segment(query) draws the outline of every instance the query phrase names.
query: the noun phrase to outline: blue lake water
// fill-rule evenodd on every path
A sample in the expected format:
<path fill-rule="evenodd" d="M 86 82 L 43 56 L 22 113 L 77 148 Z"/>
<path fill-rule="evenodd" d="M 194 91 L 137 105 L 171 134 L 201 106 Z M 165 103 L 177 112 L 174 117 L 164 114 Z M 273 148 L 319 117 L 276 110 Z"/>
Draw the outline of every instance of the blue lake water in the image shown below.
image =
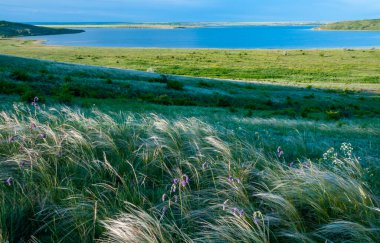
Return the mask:
<path fill-rule="evenodd" d="M 247 49 L 264 48 L 275 49 L 279 48 L 290 49 L 333 48 L 380 47 L 380 31 L 320 31 L 312 30 L 313 26 L 236 26 L 234 27 L 217 27 L 174 29 L 141 29 L 119 28 L 86 28 L 84 33 L 77 34 L 31 37 L 27 39 L 37 39 L 46 40 L 48 45 L 81 46 L 116 47 L 148 47 L 171 48 L 218 48 Z"/>

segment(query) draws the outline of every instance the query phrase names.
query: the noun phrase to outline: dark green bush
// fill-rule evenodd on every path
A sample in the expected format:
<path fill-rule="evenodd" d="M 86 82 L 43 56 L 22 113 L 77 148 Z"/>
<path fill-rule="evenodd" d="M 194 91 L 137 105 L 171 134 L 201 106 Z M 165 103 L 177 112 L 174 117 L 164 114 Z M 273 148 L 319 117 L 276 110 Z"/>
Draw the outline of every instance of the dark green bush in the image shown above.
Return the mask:
<path fill-rule="evenodd" d="M 67 82 L 72 82 L 73 80 L 71 76 L 67 75 L 66 77 L 65 75 L 64 81 Z"/>
<path fill-rule="evenodd" d="M 30 79 L 30 75 L 26 72 L 22 70 L 15 70 L 10 74 L 10 78 L 14 79 L 15 80 L 24 81 L 28 81 Z"/>
<path fill-rule="evenodd" d="M 184 85 L 181 82 L 173 80 L 168 80 L 167 83 L 167 88 L 177 90 L 183 90 Z"/>
<path fill-rule="evenodd" d="M 332 120 L 338 120 L 342 118 L 342 115 L 340 111 L 328 110 L 330 111 L 326 111 L 325 114 L 327 115 L 327 119 Z"/>
<path fill-rule="evenodd" d="M 110 78 L 106 78 L 108 79 L 105 79 L 104 83 L 108 84 L 112 84 L 113 82 Z"/>
<path fill-rule="evenodd" d="M 203 88 L 209 88 L 215 86 L 209 83 L 204 81 L 201 81 L 197 83 L 197 86 Z"/>
<path fill-rule="evenodd" d="M 72 91 L 70 89 L 70 85 L 66 84 L 63 84 L 62 86 L 57 89 L 55 93 L 55 97 L 58 102 L 65 103 L 70 103 L 72 101 L 73 97 Z"/>

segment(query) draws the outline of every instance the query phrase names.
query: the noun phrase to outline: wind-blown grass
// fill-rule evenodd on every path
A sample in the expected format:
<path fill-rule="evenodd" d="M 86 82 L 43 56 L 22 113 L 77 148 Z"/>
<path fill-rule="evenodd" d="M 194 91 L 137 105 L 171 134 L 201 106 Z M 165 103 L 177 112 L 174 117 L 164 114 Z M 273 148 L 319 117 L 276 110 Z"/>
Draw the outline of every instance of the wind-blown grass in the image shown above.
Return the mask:
<path fill-rule="evenodd" d="M 77 110 L 63 106 L 37 109 L 15 104 L 13 109 L 0 112 L 0 178 L 4 181 L 0 186 L 0 216 L 1 240 L 13 242 L 21 241 L 60 242 L 87 242 L 97 240 L 104 242 L 269 242 L 317 242 L 321 241 L 376 242 L 380 236 L 380 211 L 377 193 L 367 179 L 367 173 L 375 173 L 363 167 L 350 144 L 342 144 L 341 148 L 331 149 L 313 161 L 300 157 L 295 161 L 286 161 L 278 149 L 277 154 L 266 150 L 259 141 L 255 143 L 238 134 L 193 118 L 166 119 L 157 115 L 106 114 L 97 110 Z"/>

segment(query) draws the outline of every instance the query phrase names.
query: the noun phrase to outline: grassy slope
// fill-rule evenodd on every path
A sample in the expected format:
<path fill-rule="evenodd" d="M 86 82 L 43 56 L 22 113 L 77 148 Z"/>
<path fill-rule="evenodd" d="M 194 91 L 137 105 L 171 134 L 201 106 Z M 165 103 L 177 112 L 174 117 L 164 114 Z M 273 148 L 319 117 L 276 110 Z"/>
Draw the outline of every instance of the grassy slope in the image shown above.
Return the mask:
<path fill-rule="evenodd" d="M 50 28 L 30 25 L 28 24 L 24 24 L 5 21 L 0 21 L 0 37 L 8 37 L 29 36 L 48 35 L 69 34 L 79 33 L 83 32 L 82 30 L 64 29 L 65 28 L 60 29 Z"/>
<path fill-rule="evenodd" d="M 34 41 L 25 40 L 3 39 L 0 42 L 0 53 L 59 61 L 113 67 L 141 70 L 154 69 L 158 72 L 163 73 L 207 77 L 252 80 L 257 80 L 265 82 L 272 82 L 278 84 L 307 86 L 312 85 L 316 87 L 363 90 L 380 91 L 380 68 L 378 64 L 380 57 L 380 50 L 294 50 L 285 52 L 278 50 L 195 50 L 173 49 L 145 49 L 111 48 L 68 47 L 52 46 L 46 46 Z"/>
<path fill-rule="evenodd" d="M 373 30 L 380 30 L 380 19 L 374 19 L 370 20 L 366 20 L 350 21 L 345 21 L 332 23 L 324 25 L 323 25 L 317 29 L 328 30 L 362 30 L 366 31 Z"/>
<path fill-rule="evenodd" d="M 327 147 L 350 141 L 359 151 L 360 156 L 371 159 L 379 157 L 378 151 L 380 146 L 378 121 L 380 116 L 380 100 L 378 94 L 371 93 L 353 92 L 261 84 L 254 84 L 167 76 L 169 80 L 177 80 L 184 85 L 182 90 L 170 89 L 159 74 L 137 74 L 133 72 L 97 67 L 79 66 L 4 56 L 0 56 L 0 93 L 15 101 L 25 100 L 30 102 L 37 94 L 43 103 L 51 105 L 59 101 L 86 109 L 95 105 L 102 110 L 111 112 L 128 111 L 140 114 L 158 113 L 170 118 L 185 117 L 197 117 L 211 124 L 218 123 L 234 131 L 239 127 L 249 131 L 248 137 L 254 138 L 256 133 L 268 133 L 266 148 L 273 148 L 280 144 L 287 147 L 289 159 L 295 159 L 302 157 L 317 158 Z M 304 145 L 297 144 L 309 141 Z M 13 102 L 4 102 L 5 105 Z M 28 72 L 22 70 L 34 70 Z"/>
<path fill-rule="evenodd" d="M 122 242 L 183 242 L 202 241 L 221 242 L 226 241 L 259 242 L 330 241 L 375 242 L 380 236 L 379 228 L 380 220 L 379 201 L 380 185 L 378 181 L 380 156 L 379 97 L 377 93 L 330 90 L 253 83 L 220 81 L 145 74 L 121 70 L 65 64 L 5 56 L 0 56 L 0 180 L 13 179 L 9 186 L 6 182 L 0 184 L 0 240 L 13 242 L 32 238 L 45 242 L 89 242 L 98 239 Z M 35 109 L 30 103 L 18 104 L 20 100 L 30 101 L 36 95 L 40 96 L 40 109 Z M 352 154 L 349 146 L 339 147 L 343 142 L 350 142 L 354 149 L 354 154 L 361 157 L 360 163 Z M 286 153 L 280 158 L 276 157 L 278 145 Z M 168 85 L 172 80 L 185 85 L 177 91 L 178 85 Z M 323 155 L 332 146 L 336 151 Z M 173 185 L 173 178 L 178 178 L 181 182 Z M 63 102 L 73 107 L 56 104 Z M 187 176 L 190 181 L 183 186 Z"/>

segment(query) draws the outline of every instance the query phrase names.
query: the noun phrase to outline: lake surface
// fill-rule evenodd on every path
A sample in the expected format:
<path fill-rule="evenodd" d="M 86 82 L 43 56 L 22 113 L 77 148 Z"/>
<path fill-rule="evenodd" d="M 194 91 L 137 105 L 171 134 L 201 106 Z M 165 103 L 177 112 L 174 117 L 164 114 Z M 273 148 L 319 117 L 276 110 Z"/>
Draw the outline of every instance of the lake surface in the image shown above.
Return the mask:
<path fill-rule="evenodd" d="M 48 45 L 81 46 L 116 47 L 146 47 L 173 48 L 219 48 L 246 49 L 264 48 L 275 49 L 279 48 L 290 49 L 333 48 L 380 47 L 380 31 L 321 31 L 311 30 L 316 26 L 235 26 L 233 27 L 212 27 L 198 28 L 176 29 L 141 29 L 119 28 L 87 28 L 85 33 L 64 35 L 31 37 L 26 37 L 29 39 L 37 39 L 46 40 Z"/>

